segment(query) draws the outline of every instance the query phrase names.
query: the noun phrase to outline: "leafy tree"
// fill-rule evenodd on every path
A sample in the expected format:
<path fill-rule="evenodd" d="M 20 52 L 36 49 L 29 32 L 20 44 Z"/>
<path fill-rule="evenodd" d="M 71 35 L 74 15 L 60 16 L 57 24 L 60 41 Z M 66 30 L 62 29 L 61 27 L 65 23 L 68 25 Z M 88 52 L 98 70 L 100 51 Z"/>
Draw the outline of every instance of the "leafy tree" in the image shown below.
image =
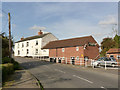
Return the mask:
<path fill-rule="evenodd" d="M 116 48 L 120 48 L 120 36 L 116 35 L 115 36 L 113 40 L 115 41 L 115 46 Z"/>
<path fill-rule="evenodd" d="M 7 36 L 5 36 L 5 33 L 1 33 L 3 34 L 0 34 L 0 38 L 2 41 L 2 57 L 8 57 L 9 55 L 9 40 Z M 12 44 L 13 46 L 13 41 Z"/>
<path fill-rule="evenodd" d="M 102 42 L 101 43 L 101 48 L 102 50 L 100 54 L 101 56 L 105 56 L 107 51 L 111 48 L 120 48 L 120 36 L 116 35 L 115 36 L 112 40 L 112 38 L 104 38 Z"/>

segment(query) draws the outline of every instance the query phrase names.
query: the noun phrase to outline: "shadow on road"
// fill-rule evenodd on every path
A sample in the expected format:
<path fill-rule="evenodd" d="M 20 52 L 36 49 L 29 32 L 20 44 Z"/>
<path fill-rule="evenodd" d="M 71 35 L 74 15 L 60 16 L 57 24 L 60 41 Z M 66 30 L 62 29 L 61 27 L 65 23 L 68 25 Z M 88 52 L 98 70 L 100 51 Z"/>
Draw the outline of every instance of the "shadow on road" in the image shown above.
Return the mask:
<path fill-rule="evenodd" d="M 32 59 L 22 58 L 18 57 L 20 58 L 15 58 L 16 61 L 20 63 L 21 66 L 25 69 L 29 69 L 34 68 L 39 66 L 51 64 L 56 64 L 54 62 L 42 61 L 38 59 Z"/>

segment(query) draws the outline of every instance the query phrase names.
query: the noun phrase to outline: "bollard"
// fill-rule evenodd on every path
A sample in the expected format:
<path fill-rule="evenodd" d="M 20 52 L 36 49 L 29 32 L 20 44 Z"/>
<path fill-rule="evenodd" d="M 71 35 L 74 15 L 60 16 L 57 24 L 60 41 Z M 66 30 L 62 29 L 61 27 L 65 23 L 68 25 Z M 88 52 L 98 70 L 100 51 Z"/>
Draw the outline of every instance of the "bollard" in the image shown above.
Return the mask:
<path fill-rule="evenodd" d="M 105 71 L 107 69 L 106 66 L 106 60 L 105 63 Z"/>
<path fill-rule="evenodd" d="M 94 61 L 93 59 L 92 62 L 92 66 L 94 69 L 94 63 L 93 65 Z"/>
<path fill-rule="evenodd" d="M 66 59 L 66 65 L 67 63 L 67 57 Z"/>

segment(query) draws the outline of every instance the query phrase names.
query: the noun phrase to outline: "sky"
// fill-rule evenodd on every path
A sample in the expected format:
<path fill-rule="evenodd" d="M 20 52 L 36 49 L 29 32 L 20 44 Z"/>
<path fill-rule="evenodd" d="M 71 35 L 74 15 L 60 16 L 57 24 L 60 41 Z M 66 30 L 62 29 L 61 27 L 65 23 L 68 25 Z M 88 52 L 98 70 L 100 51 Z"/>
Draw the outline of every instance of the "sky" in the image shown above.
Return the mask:
<path fill-rule="evenodd" d="M 10 12 L 11 16 L 11 26 L 12 34 L 14 41 L 18 41 L 22 37 L 26 38 L 27 37 L 37 35 L 37 32 L 41 29 L 45 32 L 50 32 L 55 35 L 59 40 L 64 39 L 80 37 L 92 35 L 99 44 L 100 44 L 103 38 L 108 37 L 112 37 L 114 36 L 116 32 L 114 31 L 117 29 L 118 17 L 118 3 L 116 2 L 3 2 L 2 5 L 2 14 L 0 14 L 0 17 L 2 17 L 2 32 L 4 32 L 8 33 L 8 17 L 7 13 Z"/>

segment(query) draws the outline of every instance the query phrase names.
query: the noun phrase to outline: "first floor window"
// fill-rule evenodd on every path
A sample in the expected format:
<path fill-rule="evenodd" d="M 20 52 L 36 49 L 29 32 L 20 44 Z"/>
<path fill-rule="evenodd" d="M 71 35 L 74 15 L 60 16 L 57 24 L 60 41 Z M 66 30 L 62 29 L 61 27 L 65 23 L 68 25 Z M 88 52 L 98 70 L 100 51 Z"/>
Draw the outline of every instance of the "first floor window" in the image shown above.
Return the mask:
<path fill-rule="evenodd" d="M 36 54 L 38 54 L 38 49 L 36 49 Z"/>
<path fill-rule="evenodd" d="M 27 48 L 29 46 L 29 42 L 27 42 L 26 45 Z"/>
<path fill-rule="evenodd" d="M 19 47 L 19 42 L 18 44 L 18 49 Z"/>
<path fill-rule="evenodd" d="M 43 50 L 43 52 L 46 52 L 46 50 Z"/>
<path fill-rule="evenodd" d="M 36 40 L 36 45 L 38 45 L 38 40 Z"/>
<path fill-rule="evenodd" d="M 79 47 L 77 45 L 76 50 L 77 51 L 79 51 Z"/>
<path fill-rule="evenodd" d="M 24 43 L 22 43 L 22 47 L 24 47 Z"/>
<path fill-rule="evenodd" d="M 66 51 L 64 50 L 66 49 L 62 48 L 62 52 Z"/>
<path fill-rule="evenodd" d="M 29 49 L 27 49 L 27 54 L 29 54 Z"/>

